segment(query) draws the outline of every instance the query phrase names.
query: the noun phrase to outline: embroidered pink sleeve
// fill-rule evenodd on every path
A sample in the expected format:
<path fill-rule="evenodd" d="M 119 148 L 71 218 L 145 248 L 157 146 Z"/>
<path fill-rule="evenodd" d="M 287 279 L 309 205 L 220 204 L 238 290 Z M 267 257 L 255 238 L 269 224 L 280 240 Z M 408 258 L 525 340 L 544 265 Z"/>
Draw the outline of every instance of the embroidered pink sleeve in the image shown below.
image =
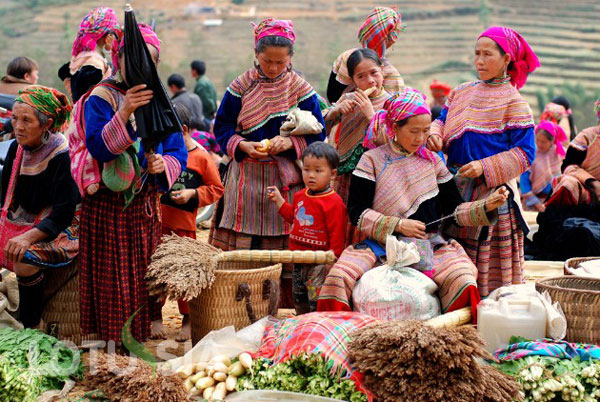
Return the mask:
<path fill-rule="evenodd" d="M 455 209 L 455 217 L 456 223 L 460 226 L 490 226 L 496 223 L 498 215 L 496 210 L 488 213 L 485 209 L 486 199 L 476 201 L 462 203 Z"/>
<path fill-rule="evenodd" d="M 518 147 L 516 147 L 509 150 L 480 160 L 483 166 L 483 173 L 488 187 L 493 188 L 506 183 L 512 179 L 518 177 L 527 170 L 530 166 L 525 152 Z"/>
<path fill-rule="evenodd" d="M 235 159 L 235 153 L 240 142 L 244 141 L 246 139 L 245 138 L 237 134 L 233 134 L 235 135 L 232 135 L 227 144 L 227 148 L 226 152 L 231 158 Z"/>
<path fill-rule="evenodd" d="M 126 123 L 122 120 L 121 114 L 117 112 L 104 127 L 101 134 L 103 142 L 108 150 L 115 155 L 119 155 L 126 151 L 127 148 L 132 145 L 135 141 L 130 137 L 126 127 Z"/>
<path fill-rule="evenodd" d="M 374 239 L 382 244 L 385 244 L 387 235 L 393 234 L 401 218 L 388 216 L 382 214 L 372 209 L 366 209 L 361 216 L 358 223 L 358 228 L 361 232 L 369 237 Z"/>
<path fill-rule="evenodd" d="M 307 145 L 306 141 L 303 137 L 299 136 L 289 136 L 291 137 L 287 137 L 292 141 L 293 147 L 296 151 L 297 159 L 300 159 L 304 151 L 307 147 Z"/>
<path fill-rule="evenodd" d="M 181 172 L 181 166 L 178 160 L 174 156 L 168 155 L 163 155 L 163 158 L 165 166 L 165 175 L 167 180 L 168 188 L 170 189 L 176 180 L 179 176 Z"/>

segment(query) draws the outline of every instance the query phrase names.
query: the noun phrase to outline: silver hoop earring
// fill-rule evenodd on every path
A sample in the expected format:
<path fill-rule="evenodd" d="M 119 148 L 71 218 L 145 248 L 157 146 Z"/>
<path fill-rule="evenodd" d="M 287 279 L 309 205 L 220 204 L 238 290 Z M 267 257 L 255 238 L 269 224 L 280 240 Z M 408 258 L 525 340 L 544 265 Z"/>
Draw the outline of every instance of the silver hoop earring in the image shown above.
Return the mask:
<path fill-rule="evenodd" d="M 46 131 L 43 135 L 41 139 L 42 144 L 46 144 L 48 141 L 50 136 L 50 132 L 48 131 Z"/>

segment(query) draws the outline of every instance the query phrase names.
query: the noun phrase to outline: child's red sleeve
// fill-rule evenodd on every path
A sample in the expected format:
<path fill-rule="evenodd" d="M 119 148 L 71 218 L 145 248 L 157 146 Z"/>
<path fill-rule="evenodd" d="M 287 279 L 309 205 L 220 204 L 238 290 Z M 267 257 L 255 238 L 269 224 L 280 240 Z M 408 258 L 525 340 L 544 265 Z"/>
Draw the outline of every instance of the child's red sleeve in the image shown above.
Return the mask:
<path fill-rule="evenodd" d="M 294 212 L 293 214 L 294 209 L 292 205 L 286 202 L 284 202 L 284 203 L 280 208 L 278 212 L 288 223 L 292 224 L 294 219 Z"/>
<path fill-rule="evenodd" d="M 348 220 L 347 209 L 340 197 L 336 198 L 335 202 L 328 202 L 324 203 L 325 207 L 324 211 L 330 247 L 338 258 L 339 258 L 345 247 Z"/>

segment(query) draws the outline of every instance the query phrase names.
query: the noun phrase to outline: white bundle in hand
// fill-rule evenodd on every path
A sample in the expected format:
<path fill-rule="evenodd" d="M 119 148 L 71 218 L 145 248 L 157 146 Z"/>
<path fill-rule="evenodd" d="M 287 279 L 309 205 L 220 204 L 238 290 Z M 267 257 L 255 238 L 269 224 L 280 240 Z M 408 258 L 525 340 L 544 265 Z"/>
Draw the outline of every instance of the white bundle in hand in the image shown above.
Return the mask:
<path fill-rule="evenodd" d="M 290 111 L 285 121 L 280 128 L 280 135 L 284 137 L 292 135 L 297 136 L 297 135 L 318 134 L 322 132 L 323 126 L 311 112 L 297 108 L 290 109 Z"/>

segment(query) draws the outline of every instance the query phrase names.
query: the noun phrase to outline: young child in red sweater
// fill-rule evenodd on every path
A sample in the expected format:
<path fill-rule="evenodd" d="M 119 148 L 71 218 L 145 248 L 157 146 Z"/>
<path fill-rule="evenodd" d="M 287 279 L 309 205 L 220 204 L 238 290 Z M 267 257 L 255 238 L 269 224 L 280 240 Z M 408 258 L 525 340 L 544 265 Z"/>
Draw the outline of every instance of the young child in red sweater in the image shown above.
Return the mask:
<path fill-rule="evenodd" d="M 330 145 L 323 142 L 314 142 L 305 149 L 302 155 L 302 177 L 306 187 L 294 194 L 293 206 L 285 201 L 276 187 L 268 187 L 268 198 L 278 206 L 280 215 L 292 225 L 289 241 L 289 250 L 333 250 L 336 256 L 340 255 L 344 249 L 345 243 L 345 236 L 348 219 L 347 210 L 340 196 L 330 187 L 330 183 L 335 177 L 339 163 L 339 156 L 336 150 Z M 297 315 L 316 310 L 316 303 L 309 303 L 308 291 L 306 284 L 311 266 L 295 264 L 293 274 L 293 293 L 294 303 Z"/>

